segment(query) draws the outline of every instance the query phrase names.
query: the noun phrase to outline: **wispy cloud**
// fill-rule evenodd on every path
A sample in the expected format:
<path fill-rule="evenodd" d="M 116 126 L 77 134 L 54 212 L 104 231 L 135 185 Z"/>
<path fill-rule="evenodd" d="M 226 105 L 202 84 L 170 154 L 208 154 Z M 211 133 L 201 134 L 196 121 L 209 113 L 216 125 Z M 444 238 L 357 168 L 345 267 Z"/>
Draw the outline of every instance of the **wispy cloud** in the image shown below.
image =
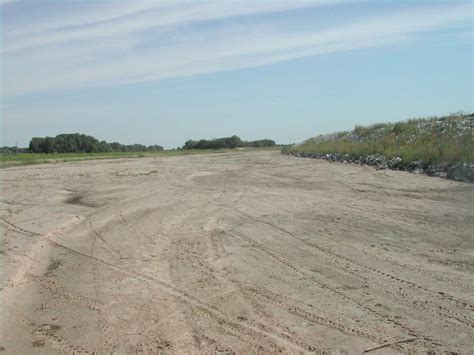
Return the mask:
<path fill-rule="evenodd" d="M 253 15 L 288 10 L 325 4 L 330 1 L 322 1 L 315 3 L 304 1 L 282 3 L 274 2 L 244 2 L 231 3 L 208 2 L 183 4 L 154 2 L 134 3 L 130 6 L 111 7 L 105 6 L 96 7 L 89 17 L 83 14 L 79 17 L 73 14 L 71 19 L 61 19 L 55 23 L 50 21 L 42 24 L 34 24 L 10 31 L 6 30 L 6 36 L 12 38 L 5 45 L 2 51 L 7 52 L 51 44 L 68 42 L 72 40 L 86 40 L 96 37 L 119 36 L 125 34 L 143 31 L 149 29 L 203 21 L 207 21 L 245 15 Z M 333 0 L 333 4 L 338 2 Z"/>
<path fill-rule="evenodd" d="M 3 5 L 9 3 L 15 2 L 17 0 L 0 0 L 0 5 Z"/>
<path fill-rule="evenodd" d="M 260 66 L 303 57 L 391 44 L 415 38 L 421 33 L 456 26 L 461 22 L 472 21 L 470 2 L 453 3 L 424 6 L 379 13 L 356 18 L 346 18 L 330 23 L 319 21 L 318 12 L 325 10 L 327 6 L 343 6 L 332 1 L 315 2 L 211 2 L 185 4 L 155 2 L 101 3 L 85 7 L 78 16 L 64 6 L 56 13 L 34 19 L 27 24 L 10 21 L 4 26 L 2 51 L 4 95 L 15 95 L 52 90 L 71 89 L 93 86 L 114 85 L 181 77 Z M 6 10 L 3 16 L 8 18 L 9 14 Z M 314 18 L 306 14 L 314 12 Z"/>

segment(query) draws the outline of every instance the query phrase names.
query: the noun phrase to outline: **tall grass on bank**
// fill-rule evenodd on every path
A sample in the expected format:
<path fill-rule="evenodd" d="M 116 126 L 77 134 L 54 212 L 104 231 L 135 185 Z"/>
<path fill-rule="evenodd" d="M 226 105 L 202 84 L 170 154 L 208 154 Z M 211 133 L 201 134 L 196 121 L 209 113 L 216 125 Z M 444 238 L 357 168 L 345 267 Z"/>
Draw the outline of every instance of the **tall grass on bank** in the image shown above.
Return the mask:
<path fill-rule="evenodd" d="M 314 153 L 333 154 L 331 153 L 349 154 L 355 157 L 361 157 L 374 154 L 384 155 L 388 160 L 398 156 L 404 161 L 421 160 L 428 163 L 439 162 L 447 162 L 451 163 L 462 162 L 474 162 L 474 147 L 472 129 L 474 115 L 460 115 L 440 118 L 418 119 L 395 123 L 380 123 L 366 127 L 356 126 L 352 132 L 342 132 L 331 135 L 321 136 L 309 139 L 300 145 L 285 147 L 283 152 Z"/>

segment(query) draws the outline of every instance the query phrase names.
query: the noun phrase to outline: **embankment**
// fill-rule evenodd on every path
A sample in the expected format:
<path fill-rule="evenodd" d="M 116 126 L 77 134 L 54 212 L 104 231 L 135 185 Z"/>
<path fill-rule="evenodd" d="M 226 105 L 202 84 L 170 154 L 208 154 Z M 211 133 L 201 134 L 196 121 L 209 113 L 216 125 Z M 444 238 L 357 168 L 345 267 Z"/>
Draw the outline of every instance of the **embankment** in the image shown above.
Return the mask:
<path fill-rule="evenodd" d="M 474 114 L 457 114 L 452 116 L 417 119 L 394 123 L 380 123 L 365 127 L 357 126 L 351 131 L 316 136 L 307 140 L 302 143 L 284 148 L 281 153 L 295 156 L 322 159 L 335 162 L 374 166 L 378 169 L 386 169 L 399 170 L 467 182 L 474 182 L 474 148 L 472 130 L 474 119 Z"/>

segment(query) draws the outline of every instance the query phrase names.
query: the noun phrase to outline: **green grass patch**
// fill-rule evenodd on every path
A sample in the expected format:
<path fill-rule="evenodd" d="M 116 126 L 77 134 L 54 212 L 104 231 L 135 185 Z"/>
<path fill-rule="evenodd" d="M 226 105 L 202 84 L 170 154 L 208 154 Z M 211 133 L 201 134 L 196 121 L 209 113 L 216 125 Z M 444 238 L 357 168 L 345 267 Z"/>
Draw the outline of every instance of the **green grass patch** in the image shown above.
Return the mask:
<path fill-rule="evenodd" d="M 202 154 L 214 154 L 236 152 L 241 151 L 274 150 L 280 149 L 278 148 L 250 148 L 228 149 L 212 149 L 204 150 L 200 149 L 192 150 L 167 150 L 151 152 L 147 151 L 143 152 L 118 152 L 96 153 L 52 153 L 48 154 L 40 153 L 0 153 L 0 168 L 35 164 L 56 163 L 76 161 L 106 159 L 132 158 L 157 157 L 161 157 Z"/>

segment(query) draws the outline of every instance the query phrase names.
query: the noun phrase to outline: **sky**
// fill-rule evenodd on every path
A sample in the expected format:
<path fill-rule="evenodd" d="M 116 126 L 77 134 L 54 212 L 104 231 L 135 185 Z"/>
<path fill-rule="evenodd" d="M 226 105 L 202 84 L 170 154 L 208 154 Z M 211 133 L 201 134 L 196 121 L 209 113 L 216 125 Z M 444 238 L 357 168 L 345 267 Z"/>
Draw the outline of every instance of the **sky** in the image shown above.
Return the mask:
<path fill-rule="evenodd" d="M 273 138 L 279 143 L 294 143 L 319 134 L 350 129 L 355 125 L 402 120 L 415 117 L 451 114 L 458 111 L 473 112 L 473 4 L 471 0 L 355 1 L 334 0 L 308 1 L 196 1 L 192 2 L 142 1 L 92 1 L 0 0 L 1 37 L 0 48 L 1 70 L 1 145 L 27 146 L 32 136 L 54 136 L 60 133 L 84 133 L 109 142 L 156 144 L 169 148 L 182 146 L 186 140 L 237 135 L 246 140 Z"/>

